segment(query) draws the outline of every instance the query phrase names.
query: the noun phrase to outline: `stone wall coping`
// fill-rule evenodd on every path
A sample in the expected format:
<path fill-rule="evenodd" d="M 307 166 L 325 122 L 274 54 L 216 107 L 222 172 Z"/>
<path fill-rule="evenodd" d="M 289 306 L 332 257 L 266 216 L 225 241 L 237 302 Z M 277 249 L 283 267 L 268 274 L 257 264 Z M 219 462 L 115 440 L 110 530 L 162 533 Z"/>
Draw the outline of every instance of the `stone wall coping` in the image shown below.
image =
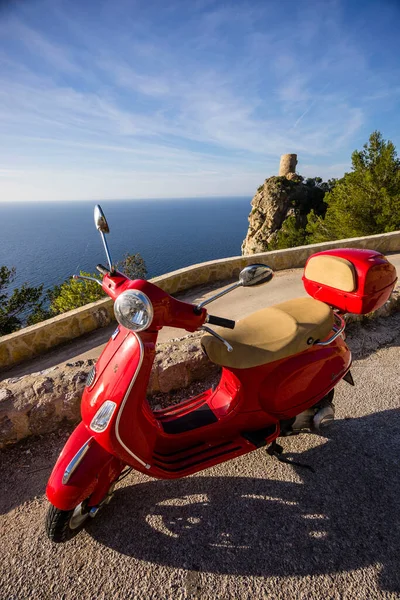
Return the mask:
<path fill-rule="evenodd" d="M 249 255 L 224 258 L 196 264 L 161 275 L 149 280 L 168 293 L 173 294 L 187 290 L 199 285 L 211 283 L 237 277 L 241 269 L 252 263 L 269 264 L 275 271 L 286 269 L 303 267 L 308 257 L 315 252 L 331 249 L 347 247 L 374 249 L 381 252 L 395 252 L 400 250 L 400 231 L 377 235 L 333 241 Z M 114 320 L 112 299 L 105 298 L 34 325 L 27 327 L 8 335 L 0 337 L 0 369 L 4 369 L 39 355 L 58 345 L 105 326 Z"/>
<path fill-rule="evenodd" d="M 167 273 L 149 280 L 162 288 L 161 284 L 171 278 L 177 276 L 193 271 L 223 264 L 229 264 L 234 263 L 247 265 L 256 262 L 274 261 L 276 258 L 288 256 L 293 257 L 297 254 L 301 255 L 307 253 L 307 257 L 316 252 L 337 248 L 362 246 L 366 248 L 365 242 L 369 249 L 377 248 L 377 251 L 381 251 L 381 246 L 386 246 L 385 242 L 394 241 L 398 243 L 394 249 L 382 249 L 382 251 L 391 252 L 395 252 L 400 249 L 400 230 L 392 232 L 362 237 L 350 238 L 300 246 L 267 252 L 223 258 L 196 264 Z M 297 267 L 281 267 L 279 262 L 274 270 L 279 270 Z M 183 288 L 176 291 L 184 291 L 189 288 Z M 305 262 L 299 266 L 304 266 Z M 375 248 L 369 248 L 371 246 Z"/>
<path fill-rule="evenodd" d="M 52 318 L 24 328 L 12 333 L 0 337 L 0 343 L 5 343 L 16 338 L 17 336 L 22 339 L 30 336 L 38 331 L 40 331 L 50 325 L 57 325 L 61 326 L 65 323 L 69 323 L 76 316 L 81 316 L 86 314 L 90 314 L 92 310 L 112 302 L 110 298 L 104 298 L 73 310 L 63 313 Z"/>

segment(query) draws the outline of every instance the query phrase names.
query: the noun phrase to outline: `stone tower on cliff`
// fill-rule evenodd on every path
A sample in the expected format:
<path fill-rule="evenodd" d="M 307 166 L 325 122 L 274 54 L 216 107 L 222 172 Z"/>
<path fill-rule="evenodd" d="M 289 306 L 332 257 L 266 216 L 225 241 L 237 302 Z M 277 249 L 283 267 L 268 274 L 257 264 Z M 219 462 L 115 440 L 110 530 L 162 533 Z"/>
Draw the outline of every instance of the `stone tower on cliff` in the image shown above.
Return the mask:
<path fill-rule="evenodd" d="M 279 172 L 279 176 L 283 176 L 289 179 L 293 179 L 293 176 L 296 176 L 297 154 L 285 154 L 281 156 L 280 163 Z"/>

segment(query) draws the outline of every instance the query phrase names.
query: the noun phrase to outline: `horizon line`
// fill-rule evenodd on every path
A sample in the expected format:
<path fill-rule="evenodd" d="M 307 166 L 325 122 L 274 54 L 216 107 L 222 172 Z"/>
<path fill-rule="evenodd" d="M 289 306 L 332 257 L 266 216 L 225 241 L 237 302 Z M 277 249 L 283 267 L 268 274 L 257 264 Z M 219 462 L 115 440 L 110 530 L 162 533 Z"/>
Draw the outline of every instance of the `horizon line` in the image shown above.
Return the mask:
<path fill-rule="evenodd" d="M 25 200 L 21 199 L 17 200 L 10 200 L 0 199 L 0 204 L 25 203 L 51 203 L 74 202 L 102 202 L 125 201 L 146 201 L 169 200 L 185 200 L 208 199 L 218 198 L 219 199 L 232 199 L 251 198 L 255 195 L 248 194 L 250 195 L 219 195 L 197 196 L 156 197 L 138 198 L 109 198 L 95 199 L 97 198 L 89 199 L 66 199 L 52 200 L 48 199 L 32 200 Z"/>

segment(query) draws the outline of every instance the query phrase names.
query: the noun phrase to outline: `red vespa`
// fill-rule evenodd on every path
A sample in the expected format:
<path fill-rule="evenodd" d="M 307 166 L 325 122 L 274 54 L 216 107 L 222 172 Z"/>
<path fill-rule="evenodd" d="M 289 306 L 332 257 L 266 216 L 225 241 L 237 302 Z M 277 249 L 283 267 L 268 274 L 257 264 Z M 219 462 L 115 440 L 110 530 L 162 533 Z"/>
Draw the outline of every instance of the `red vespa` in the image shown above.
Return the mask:
<path fill-rule="evenodd" d="M 257 286 L 271 281 L 274 272 L 267 266 L 258 264 L 244 268 L 237 283 L 196 306 L 176 299 L 146 280 L 131 280 L 114 269 L 105 236 L 110 231 L 101 207 L 95 207 L 95 224 L 102 237 L 109 267 L 96 266 L 103 275 L 102 288 L 115 302 L 114 308 L 118 326 L 96 364 L 89 373 L 82 399 L 82 421 L 70 436 L 58 459 L 48 482 L 46 493 L 51 504 L 46 519 L 46 533 L 53 542 L 64 542 L 78 532 L 88 518 L 96 516 L 101 508 L 110 501 L 116 484 L 131 468 L 159 479 L 180 478 L 242 455 L 268 444 L 269 453 L 281 459 L 282 448 L 275 442 L 278 437 L 319 430 L 334 419 L 333 393 L 339 379 L 354 384 L 350 373 L 351 354 L 344 340 L 344 314 L 348 312 L 366 313 L 377 308 L 387 301 L 396 282 L 396 270 L 381 253 L 368 250 L 340 249 L 318 253 L 308 258 L 303 277 L 304 285 L 311 298 L 303 297 L 260 310 L 236 322 L 208 314 L 204 305 L 240 286 Z M 146 392 L 154 358 L 158 333 L 163 326 L 182 328 L 190 332 L 205 330 L 202 346 L 209 359 L 222 367 L 222 375 L 218 385 L 197 396 L 165 409 L 152 411 L 146 399 Z M 211 330 L 208 325 L 219 326 L 218 332 Z"/>

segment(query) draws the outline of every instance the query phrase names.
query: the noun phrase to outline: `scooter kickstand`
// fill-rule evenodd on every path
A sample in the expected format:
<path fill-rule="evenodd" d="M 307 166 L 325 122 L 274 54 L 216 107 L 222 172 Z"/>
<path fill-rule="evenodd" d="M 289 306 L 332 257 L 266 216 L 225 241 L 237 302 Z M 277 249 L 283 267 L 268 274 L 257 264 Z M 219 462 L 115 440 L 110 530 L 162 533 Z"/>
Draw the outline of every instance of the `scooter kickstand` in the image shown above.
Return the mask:
<path fill-rule="evenodd" d="M 287 458 L 283 456 L 283 447 L 274 440 L 271 444 L 266 450 L 269 455 L 276 458 L 281 462 L 287 464 L 300 467 L 305 468 L 309 470 L 315 474 L 315 471 L 313 467 L 307 464 L 301 463 Z"/>

